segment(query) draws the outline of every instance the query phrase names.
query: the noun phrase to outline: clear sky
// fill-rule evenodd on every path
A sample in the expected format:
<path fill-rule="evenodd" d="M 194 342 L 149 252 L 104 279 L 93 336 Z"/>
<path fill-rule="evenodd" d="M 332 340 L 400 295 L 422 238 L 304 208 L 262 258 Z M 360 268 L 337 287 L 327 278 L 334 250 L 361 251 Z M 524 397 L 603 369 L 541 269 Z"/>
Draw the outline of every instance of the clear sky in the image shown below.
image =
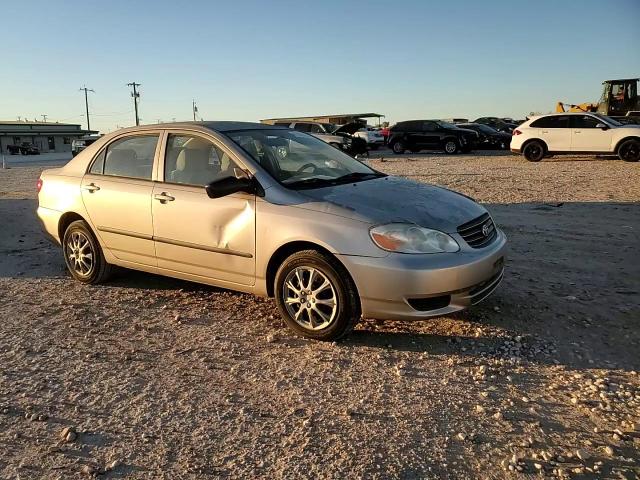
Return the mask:
<path fill-rule="evenodd" d="M 640 0 L 599 0 L 393 1 L 274 0 L 182 1 L 0 0 L 0 120 L 15 120 L 18 116 L 81 123 L 86 126 L 83 95 L 77 90 L 85 84 L 97 92 L 89 97 L 93 126 L 105 132 L 135 122 L 128 81 L 141 82 L 140 115 L 143 123 L 191 119 L 191 101 L 195 98 L 203 119 L 256 120 L 269 117 L 374 111 L 385 114 L 390 122 L 414 118 L 477 117 L 487 115 L 522 117 L 532 111 L 551 112 L 557 100 L 574 103 L 598 100 L 603 79 L 640 76 Z"/>

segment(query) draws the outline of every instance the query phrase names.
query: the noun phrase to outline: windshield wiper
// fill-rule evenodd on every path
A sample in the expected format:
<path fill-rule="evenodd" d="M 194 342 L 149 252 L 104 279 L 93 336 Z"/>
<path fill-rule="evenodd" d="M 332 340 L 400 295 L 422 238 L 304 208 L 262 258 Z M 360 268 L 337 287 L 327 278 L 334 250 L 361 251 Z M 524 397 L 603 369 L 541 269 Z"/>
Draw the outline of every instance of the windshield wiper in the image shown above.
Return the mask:
<path fill-rule="evenodd" d="M 387 175 L 379 172 L 362 173 L 364 172 L 354 172 L 335 178 L 319 178 L 317 177 L 305 179 L 285 184 L 287 187 L 294 188 L 310 188 L 323 187 L 358 181 L 362 181 L 386 176 Z"/>
<path fill-rule="evenodd" d="M 330 186 L 335 184 L 335 179 L 330 179 L 314 177 L 315 178 L 309 178 L 285 184 L 288 188 L 310 188 L 319 187 Z"/>
<path fill-rule="evenodd" d="M 354 172 L 336 178 L 333 182 L 340 183 L 346 183 L 354 181 L 362 181 L 387 176 L 380 172 L 371 172 L 367 173 L 359 172 Z"/>

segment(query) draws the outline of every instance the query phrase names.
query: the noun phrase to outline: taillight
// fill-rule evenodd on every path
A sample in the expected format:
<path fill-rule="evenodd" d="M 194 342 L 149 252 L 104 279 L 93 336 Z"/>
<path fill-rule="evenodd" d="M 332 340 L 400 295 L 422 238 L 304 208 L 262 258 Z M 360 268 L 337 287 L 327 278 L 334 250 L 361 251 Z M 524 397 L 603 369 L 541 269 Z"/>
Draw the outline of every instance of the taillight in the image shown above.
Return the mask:
<path fill-rule="evenodd" d="M 37 192 L 38 194 L 41 190 L 43 183 L 42 179 L 40 178 L 39 177 L 36 184 Z"/>
<path fill-rule="evenodd" d="M 520 130 L 516 129 L 515 129 L 512 134 L 514 136 L 522 134 L 522 132 Z"/>

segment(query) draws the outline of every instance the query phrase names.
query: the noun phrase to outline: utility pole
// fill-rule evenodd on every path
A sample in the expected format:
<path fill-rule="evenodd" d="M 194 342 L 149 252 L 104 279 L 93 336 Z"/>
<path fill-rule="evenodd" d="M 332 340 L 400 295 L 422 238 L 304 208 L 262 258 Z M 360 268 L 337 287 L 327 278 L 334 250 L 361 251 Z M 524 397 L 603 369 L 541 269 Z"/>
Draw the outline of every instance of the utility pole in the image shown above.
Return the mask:
<path fill-rule="evenodd" d="M 196 114 L 198 111 L 198 109 L 196 105 L 195 100 L 193 100 L 192 103 L 193 117 L 193 121 L 196 121 Z"/>
<path fill-rule="evenodd" d="M 96 92 L 92 89 L 88 89 L 85 84 L 85 86 L 79 89 L 79 91 L 84 91 L 85 99 L 86 114 L 87 124 L 87 130 L 90 130 L 90 122 L 88 104 L 88 92 L 92 92 L 94 93 Z"/>
<path fill-rule="evenodd" d="M 46 123 L 47 117 L 49 115 L 44 114 L 40 115 L 43 117 L 43 122 Z"/>
<path fill-rule="evenodd" d="M 138 100 L 140 96 L 140 93 L 135 89 L 140 86 L 142 85 L 136 82 L 132 82 L 127 84 L 127 85 L 132 87 L 134 92 L 130 93 L 134 100 L 135 116 L 135 118 L 136 126 L 140 125 L 139 124 L 138 107 Z"/>

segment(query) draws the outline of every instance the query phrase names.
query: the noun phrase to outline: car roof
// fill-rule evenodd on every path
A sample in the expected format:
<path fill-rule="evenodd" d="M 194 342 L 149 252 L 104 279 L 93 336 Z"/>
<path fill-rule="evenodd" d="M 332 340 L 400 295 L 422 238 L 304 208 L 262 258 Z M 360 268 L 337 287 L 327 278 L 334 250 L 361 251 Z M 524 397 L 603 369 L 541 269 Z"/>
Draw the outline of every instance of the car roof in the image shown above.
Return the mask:
<path fill-rule="evenodd" d="M 150 124 L 124 128 L 121 132 L 131 132 L 168 128 L 180 128 L 199 127 L 204 128 L 221 133 L 238 130 L 273 129 L 277 129 L 281 130 L 287 128 L 280 125 L 272 125 L 253 122 L 229 121 L 191 121 L 187 122 L 177 122 Z"/>

